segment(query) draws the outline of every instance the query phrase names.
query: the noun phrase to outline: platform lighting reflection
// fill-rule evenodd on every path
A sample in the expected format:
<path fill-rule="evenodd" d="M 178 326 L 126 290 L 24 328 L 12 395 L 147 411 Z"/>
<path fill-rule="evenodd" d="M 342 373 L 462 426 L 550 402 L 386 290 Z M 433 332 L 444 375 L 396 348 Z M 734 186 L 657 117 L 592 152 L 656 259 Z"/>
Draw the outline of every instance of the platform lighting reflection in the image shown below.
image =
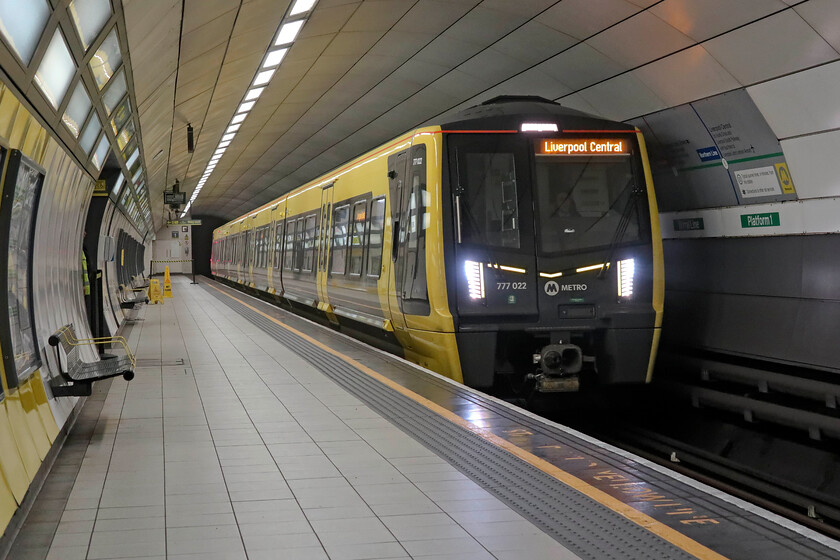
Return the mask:
<path fill-rule="evenodd" d="M 266 56 L 249 89 L 243 98 L 221 139 L 216 150 L 208 163 L 189 200 L 181 214 L 182 219 L 186 215 L 227 148 L 233 140 L 242 123 L 261 95 L 284 59 L 292 42 L 295 40 L 306 21 L 306 17 L 292 21 L 286 21 L 282 24 L 272 45 L 268 50 Z M 286 18 L 311 11 L 317 0 L 296 0 Z M 276 50 L 272 47 L 284 47 Z"/>

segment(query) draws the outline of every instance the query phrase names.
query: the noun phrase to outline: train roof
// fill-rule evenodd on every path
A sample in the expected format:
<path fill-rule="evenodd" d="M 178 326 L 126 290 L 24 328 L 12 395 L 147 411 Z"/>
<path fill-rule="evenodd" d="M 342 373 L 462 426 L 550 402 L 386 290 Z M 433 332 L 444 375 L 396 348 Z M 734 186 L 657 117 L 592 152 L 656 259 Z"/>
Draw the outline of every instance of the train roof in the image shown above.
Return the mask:
<path fill-rule="evenodd" d="M 519 130 L 522 122 L 547 122 L 556 123 L 560 129 L 589 130 L 625 130 L 632 131 L 636 128 L 627 124 L 608 120 L 573 109 L 565 107 L 560 104 L 538 96 L 499 96 L 449 116 L 445 116 L 439 124 L 443 130 L 467 130 L 471 129 L 494 130 Z"/>

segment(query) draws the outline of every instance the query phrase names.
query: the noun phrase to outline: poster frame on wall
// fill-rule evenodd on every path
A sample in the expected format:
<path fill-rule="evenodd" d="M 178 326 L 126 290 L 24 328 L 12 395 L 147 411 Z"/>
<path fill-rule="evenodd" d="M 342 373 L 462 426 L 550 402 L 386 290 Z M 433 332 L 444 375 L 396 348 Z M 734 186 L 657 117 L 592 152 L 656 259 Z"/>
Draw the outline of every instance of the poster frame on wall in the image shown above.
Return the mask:
<path fill-rule="evenodd" d="M 42 366 L 40 348 L 35 324 L 33 284 L 35 234 L 38 208 L 46 174 L 45 170 L 17 149 L 7 150 L 3 147 L 6 163 L 6 169 L 2 181 L 2 194 L 0 198 L 0 239 L 9 240 L 0 244 L 0 296 L 8 321 L 0 320 L 0 348 L 2 352 L 2 365 L 7 387 L 11 389 L 18 386 Z M 12 239 L 20 240 L 23 225 L 28 227 L 28 238 L 23 241 L 26 251 L 23 260 L 26 264 L 24 305 L 13 309 L 12 296 L 19 294 L 20 282 L 12 283 L 21 267 L 21 251 L 16 254 L 12 253 Z M 26 216 L 19 213 L 21 200 L 28 203 Z M 29 327 L 21 328 L 21 313 L 25 313 Z M 18 187 L 26 187 L 27 198 L 19 197 Z M 18 180 L 30 178 L 26 184 L 18 185 Z M 14 258 L 14 267 L 10 266 L 10 258 Z M 17 231 L 10 231 L 14 225 Z"/>

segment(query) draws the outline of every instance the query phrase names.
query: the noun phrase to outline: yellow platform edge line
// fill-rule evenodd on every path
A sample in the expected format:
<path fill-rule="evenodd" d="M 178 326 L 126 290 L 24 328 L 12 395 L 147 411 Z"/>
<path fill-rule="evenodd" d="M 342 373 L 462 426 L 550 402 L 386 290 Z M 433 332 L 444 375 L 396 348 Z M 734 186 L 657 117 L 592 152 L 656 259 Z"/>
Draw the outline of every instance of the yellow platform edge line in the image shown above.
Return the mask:
<path fill-rule="evenodd" d="M 487 429 L 476 426 L 462 417 L 391 380 L 354 359 L 339 352 L 311 337 L 218 288 L 208 284 L 209 287 L 232 299 L 321 349 L 337 357 L 373 378 L 439 415 L 465 428 L 495 445 L 504 449 L 526 462 L 667 541 L 676 547 L 702 560 L 729 560 L 728 558 L 708 548 L 694 540 L 573 475 L 496 435 Z"/>

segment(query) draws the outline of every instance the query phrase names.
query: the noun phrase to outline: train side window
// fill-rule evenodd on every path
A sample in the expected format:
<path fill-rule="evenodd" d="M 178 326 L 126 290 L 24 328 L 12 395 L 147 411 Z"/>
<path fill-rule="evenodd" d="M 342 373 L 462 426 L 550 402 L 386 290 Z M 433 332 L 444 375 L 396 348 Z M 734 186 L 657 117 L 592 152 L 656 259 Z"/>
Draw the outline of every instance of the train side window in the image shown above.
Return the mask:
<path fill-rule="evenodd" d="M 368 247 L 367 266 L 367 277 L 379 278 L 381 273 L 383 240 L 384 219 L 385 213 L 385 197 L 372 200 L 370 215 L 370 223 L 367 242 Z"/>
<path fill-rule="evenodd" d="M 268 230 L 269 226 L 262 226 L 259 231 L 258 245 L 259 265 L 260 268 L 267 268 L 267 258 L 268 254 L 267 249 L 267 244 Z"/>
<path fill-rule="evenodd" d="M 273 264 L 275 269 L 280 269 L 282 261 L 283 237 L 283 222 L 276 222 L 275 225 L 274 252 L 274 262 Z"/>
<path fill-rule="evenodd" d="M 305 227 L 304 231 L 305 235 L 304 244 L 304 251 L 303 264 L 302 268 L 303 272 L 312 272 L 314 260 L 314 252 L 316 240 L 316 216 L 313 214 L 305 218 Z"/>
<path fill-rule="evenodd" d="M 346 267 L 348 228 L 350 209 L 349 205 L 343 205 L 335 208 L 333 221 L 334 225 L 333 229 L 332 240 L 331 269 L 330 267 L 331 274 L 345 274 Z"/>
<path fill-rule="evenodd" d="M 353 207 L 353 219 L 350 234 L 350 259 L 349 272 L 351 276 L 361 276 L 363 267 L 364 236 L 365 232 L 367 213 L 367 201 L 363 200 L 355 203 Z"/>

